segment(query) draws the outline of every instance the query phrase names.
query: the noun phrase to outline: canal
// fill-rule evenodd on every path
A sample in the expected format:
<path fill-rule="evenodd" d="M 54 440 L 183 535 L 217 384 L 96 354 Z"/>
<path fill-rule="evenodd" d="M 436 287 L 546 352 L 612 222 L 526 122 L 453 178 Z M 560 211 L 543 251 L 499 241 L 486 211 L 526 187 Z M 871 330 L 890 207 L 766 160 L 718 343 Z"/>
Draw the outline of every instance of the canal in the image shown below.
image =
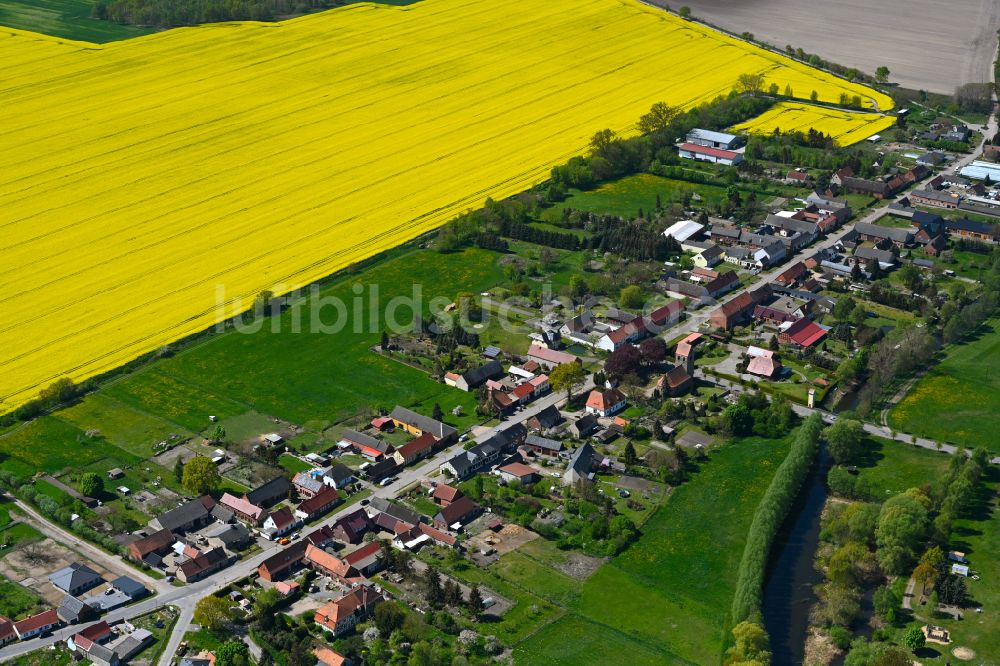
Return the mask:
<path fill-rule="evenodd" d="M 812 567 L 819 541 L 820 517 L 827 497 L 826 474 L 832 463 L 824 443 L 801 490 L 795 508 L 785 521 L 775 541 L 768 566 L 763 599 L 764 624 L 770 636 L 773 655 L 772 666 L 796 666 L 802 664 L 809 623 L 809 611 L 817 600 L 813 589 L 824 577 Z"/>

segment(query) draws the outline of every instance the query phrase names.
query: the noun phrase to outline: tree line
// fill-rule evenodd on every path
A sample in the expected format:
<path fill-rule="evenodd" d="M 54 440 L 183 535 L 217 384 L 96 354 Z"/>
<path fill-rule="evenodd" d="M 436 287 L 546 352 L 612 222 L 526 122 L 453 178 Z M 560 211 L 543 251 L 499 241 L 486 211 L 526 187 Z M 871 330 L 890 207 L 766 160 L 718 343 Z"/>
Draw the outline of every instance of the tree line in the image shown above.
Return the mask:
<path fill-rule="evenodd" d="M 125 24 L 165 28 L 187 25 L 238 20 L 270 21 L 278 17 L 305 13 L 316 10 L 332 8 L 343 3 L 330 0 L 230 0 L 98 0 L 93 6 L 91 14 L 93 18 Z"/>

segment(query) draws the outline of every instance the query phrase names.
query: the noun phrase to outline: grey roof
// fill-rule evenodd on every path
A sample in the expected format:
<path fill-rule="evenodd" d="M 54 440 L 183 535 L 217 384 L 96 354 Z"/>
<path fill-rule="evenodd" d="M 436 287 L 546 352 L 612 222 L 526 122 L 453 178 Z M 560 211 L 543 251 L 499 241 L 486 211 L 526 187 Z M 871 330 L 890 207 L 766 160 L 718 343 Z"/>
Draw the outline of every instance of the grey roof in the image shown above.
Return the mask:
<path fill-rule="evenodd" d="M 903 228 L 886 227 L 869 223 L 859 222 L 855 224 L 854 228 L 859 234 L 892 240 L 896 242 L 906 243 L 911 241 L 913 234 L 911 230 Z"/>
<path fill-rule="evenodd" d="M 151 523 L 155 522 L 160 528 L 175 532 L 183 532 L 190 525 L 206 518 L 210 515 L 210 511 L 204 504 L 201 499 L 197 498 L 164 513 L 154 519 Z"/>
<path fill-rule="evenodd" d="M 499 347 L 490 345 L 486 347 L 483 351 L 483 355 L 488 358 L 495 358 L 501 354 L 501 350 Z"/>
<path fill-rule="evenodd" d="M 915 265 L 925 268 L 933 268 L 934 262 L 930 260 L 924 259 L 915 259 L 911 261 Z"/>
<path fill-rule="evenodd" d="M 86 565 L 74 562 L 69 565 L 49 575 L 48 579 L 54 586 L 66 593 L 82 589 L 89 589 L 103 582 L 103 578 L 95 571 Z"/>
<path fill-rule="evenodd" d="M 354 471 L 341 463 L 335 463 L 325 470 L 324 476 L 333 479 L 335 483 L 339 484 L 345 482 L 354 476 Z"/>
<path fill-rule="evenodd" d="M 931 151 L 924 154 L 917 158 L 917 163 L 930 164 L 939 164 L 947 159 L 942 152 Z"/>
<path fill-rule="evenodd" d="M 85 598 L 84 601 L 87 605 L 100 613 L 103 613 L 130 603 L 133 599 L 128 595 L 122 592 L 116 592 L 108 590 L 112 593 L 96 594 Z"/>
<path fill-rule="evenodd" d="M 781 229 L 806 233 L 817 233 L 818 228 L 816 224 L 807 220 L 802 220 L 776 215 L 768 215 L 765 221 L 765 224 Z"/>
<path fill-rule="evenodd" d="M 947 190 L 941 191 L 930 189 L 924 189 L 912 193 L 910 197 L 918 197 L 929 200 L 934 201 L 950 203 L 957 203 L 959 198 Z"/>
<path fill-rule="evenodd" d="M 528 435 L 525 440 L 525 443 L 529 445 L 557 452 L 562 449 L 563 445 L 560 441 L 534 435 Z"/>
<path fill-rule="evenodd" d="M 729 144 L 740 137 L 730 134 L 704 129 L 696 128 L 690 131 L 687 135 L 688 141 L 698 139 Z"/>
<path fill-rule="evenodd" d="M 114 649 L 114 653 L 117 654 L 120 660 L 125 661 L 138 652 L 150 641 L 152 635 L 148 630 L 142 629 L 136 629 L 118 644 Z"/>
<path fill-rule="evenodd" d="M 210 512 L 213 518 L 214 518 L 220 522 L 227 523 L 231 522 L 234 518 L 234 512 L 220 504 L 216 504 Z"/>
<path fill-rule="evenodd" d="M 595 454 L 594 450 L 589 443 L 585 442 L 574 451 L 567 466 L 567 470 L 571 470 L 582 476 L 586 476 L 590 472 Z"/>
<path fill-rule="evenodd" d="M 725 252 L 726 256 L 741 260 L 746 258 L 752 255 L 752 251 L 748 248 L 742 247 L 730 247 Z"/>
<path fill-rule="evenodd" d="M 685 295 L 694 298 L 703 298 L 709 296 L 709 292 L 704 285 L 692 283 L 672 277 L 665 280 L 662 285 L 665 290 Z M 745 248 L 734 248 L 749 253 Z"/>
<path fill-rule="evenodd" d="M 101 664 L 109 664 L 113 662 L 116 656 L 116 652 L 104 645 L 94 641 L 87 649 L 81 649 L 94 663 Z"/>
<path fill-rule="evenodd" d="M 206 535 L 209 538 L 214 538 L 220 541 L 228 548 L 249 541 L 251 536 L 247 527 L 242 523 L 237 523 L 222 526 Z"/>
<path fill-rule="evenodd" d="M 475 368 L 467 371 L 461 376 L 469 386 L 478 386 L 488 379 L 499 376 L 504 374 L 504 369 L 499 361 L 494 360 Z M 431 431 L 433 435 L 435 431 Z M 421 430 L 426 430 L 422 427 Z"/>
<path fill-rule="evenodd" d="M 438 439 L 444 439 L 450 437 L 456 433 L 456 429 L 432 418 L 419 414 L 401 406 L 397 405 L 390 414 L 390 418 L 409 424 L 419 429 L 424 432 L 428 432 Z"/>
<path fill-rule="evenodd" d="M 371 436 L 351 429 L 347 429 L 341 434 L 342 439 L 346 439 L 355 443 L 366 446 L 382 453 L 388 453 L 391 449 L 391 445 L 383 440 Z"/>
<path fill-rule="evenodd" d="M 382 513 L 388 514 L 392 517 L 410 524 L 415 525 L 421 522 L 419 514 L 414 511 L 403 506 L 380 497 L 371 498 L 370 507 Z"/>
<path fill-rule="evenodd" d="M 710 234 L 713 236 L 720 236 L 734 239 L 738 239 L 740 236 L 740 229 L 732 226 L 715 225 L 710 228 Z"/>
<path fill-rule="evenodd" d="M 89 610 L 87 604 L 75 597 L 67 595 L 62 600 L 57 609 L 57 614 L 62 621 L 69 623 L 75 623 L 82 619 L 85 613 Z"/>
<path fill-rule="evenodd" d="M 127 576 L 120 576 L 111 582 L 111 586 L 134 599 L 145 595 L 149 592 L 141 583 Z"/>
<path fill-rule="evenodd" d="M 575 421 L 573 425 L 576 428 L 578 432 L 585 432 L 590 430 L 598 425 L 597 417 L 592 414 L 586 414 Z"/>
<path fill-rule="evenodd" d="M 564 419 L 558 409 L 554 405 L 550 405 L 536 414 L 532 418 L 537 419 L 540 425 L 544 428 L 549 428 L 561 422 Z"/>
<path fill-rule="evenodd" d="M 252 504 L 263 507 L 277 497 L 286 497 L 291 487 L 291 483 L 285 476 L 279 476 L 265 483 L 246 494 L 246 499 Z"/>
<path fill-rule="evenodd" d="M 963 218 L 956 220 L 946 220 L 944 223 L 946 228 L 966 231 L 983 234 L 996 235 L 998 226 L 989 223 L 976 221 Z"/>
<path fill-rule="evenodd" d="M 891 251 L 885 250 L 880 250 L 873 248 L 861 247 L 855 252 L 855 256 L 867 260 L 875 259 L 881 264 L 887 264 L 891 265 L 896 263 L 896 257 Z"/>

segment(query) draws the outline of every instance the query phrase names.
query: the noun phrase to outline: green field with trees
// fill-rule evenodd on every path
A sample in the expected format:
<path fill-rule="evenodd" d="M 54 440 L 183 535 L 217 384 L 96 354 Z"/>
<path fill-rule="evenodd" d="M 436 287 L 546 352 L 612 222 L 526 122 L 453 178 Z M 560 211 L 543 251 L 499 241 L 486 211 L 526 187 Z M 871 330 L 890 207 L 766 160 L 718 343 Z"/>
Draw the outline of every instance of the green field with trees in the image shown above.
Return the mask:
<path fill-rule="evenodd" d="M 152 32 L 151 28 L 123 24 L 95 18 L 94 9 L 96 4 L 94 0 L 0 0 L 0 25 L 31 31 L 68 39 L 101 43 L 126 39 Z"/>

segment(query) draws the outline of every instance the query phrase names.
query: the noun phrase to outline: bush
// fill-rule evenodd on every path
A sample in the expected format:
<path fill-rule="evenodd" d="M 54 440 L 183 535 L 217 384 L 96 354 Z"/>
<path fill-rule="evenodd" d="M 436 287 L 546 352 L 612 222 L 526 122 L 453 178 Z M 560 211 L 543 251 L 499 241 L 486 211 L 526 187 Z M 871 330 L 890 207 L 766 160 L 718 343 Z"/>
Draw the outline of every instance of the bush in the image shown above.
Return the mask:
<path fill-rule="evenodd" d="M 814 415 L 805 421 L 795 438 L 788 454 L 776 472 L 755 513 L 749 531 L 747 541 L 738 571 L 738 578 L 731 613 L 733 623 L 760 617 L 760 605 L 766 566 L 772 543 L 782 523 L 788 514 L 818 452 L 818 443 L 823 424 L 819 415 Z"/>

